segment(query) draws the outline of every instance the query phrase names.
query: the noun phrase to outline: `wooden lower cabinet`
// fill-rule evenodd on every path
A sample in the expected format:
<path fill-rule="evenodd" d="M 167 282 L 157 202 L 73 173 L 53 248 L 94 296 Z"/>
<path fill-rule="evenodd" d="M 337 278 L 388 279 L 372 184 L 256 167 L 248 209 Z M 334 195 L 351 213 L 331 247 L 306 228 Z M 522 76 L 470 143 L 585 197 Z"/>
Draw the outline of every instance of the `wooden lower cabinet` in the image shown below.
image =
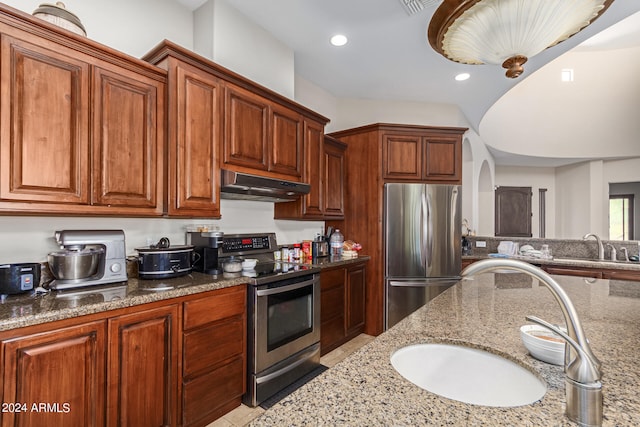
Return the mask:
<path fill-rule="evenodd" d="M 78 426 L 82 427 L 123 426 L 205 426 L 241 404 L 246 385 L 246 286 L 240 285 L 222 289 L 69 319 L 0 332 L 1 402 L 5 405 L 0 412 L 0 427 Z"/>
<path fill-rule="evenodd" d="M 246 389 L 246 289 L 243 285 L 216 291 L 212 296 L 184 303 L 183 364 L 182 404 L 183 410 L 181 423 L 185 426 L 205 426 L 241 404 L 241 399 Z"/>
<path fill-rule="evenodd" d="M 365 288 L 366 284 L 365 271 L 365 262 L 323 270 L 320 274 L 321 286 L 321 354 L 324 355 L 358 335 L 364 331 L 365 317 Z"/>
<path fill-rule="evenodd" d="M 176 425 L 177 415 L 178 356 L 178 305 L 172 305 L 112 318 L 108 322 L 109 341 L 108 360 L 107 409 L 107 425 L 112 426 L 150 427 Z"/>
<path fill-rule="evenodd" d="M 15 426 L 105 426 L 105 343 L 106 333 L 104 320 L 88 323 L 46 332 L 40 332 L 3 340 L 1 345 L 2 357 L 2 402 L 1 423 L 2 427 Z"/>

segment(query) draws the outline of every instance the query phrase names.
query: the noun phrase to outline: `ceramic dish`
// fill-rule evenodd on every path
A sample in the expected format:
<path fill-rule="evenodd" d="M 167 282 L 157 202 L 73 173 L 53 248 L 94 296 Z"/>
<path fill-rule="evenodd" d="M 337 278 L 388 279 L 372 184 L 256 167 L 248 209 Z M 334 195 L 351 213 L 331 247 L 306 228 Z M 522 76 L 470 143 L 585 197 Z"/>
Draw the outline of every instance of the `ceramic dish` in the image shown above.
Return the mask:
<path fill-rule="evenodd" d="M 520 328 L 521 338 L 530 355 L 537 359 L 555 365 L 563 365 L 564 359 L 565 342 L 563 338 L 540 326 L 536 325 L 525 325 Z"/>
<path fill-rule="evenodd" d="M 258 260 L 257 259 L 253 259 L 249 258 L 247 259 L 245 259 L 242 263 L 242 269 L 245 270 L 250 270 L 254 269 L 256 265 Z"/>

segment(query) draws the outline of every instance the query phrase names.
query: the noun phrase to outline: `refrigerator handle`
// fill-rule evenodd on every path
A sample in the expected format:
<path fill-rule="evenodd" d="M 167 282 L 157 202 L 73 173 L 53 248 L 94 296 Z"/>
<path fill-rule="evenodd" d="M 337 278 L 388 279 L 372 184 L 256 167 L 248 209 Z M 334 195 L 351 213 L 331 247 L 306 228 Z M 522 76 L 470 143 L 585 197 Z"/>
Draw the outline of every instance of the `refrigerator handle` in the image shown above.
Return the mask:
<path fill-rule="evenodd" d="M 431 193 L 427 193 L 426 199 L 427 201 L 427 219 L 426 223 L 427 231 L 427 241 L 426 266 L 429 271 L 432 265 L 433 249 L 433 238 L 434 232 L 433 227 L 432 204 L 432 200 Z"/>
<path fill-rule="evenodd" d="M 462 276 L 453 276 L 449 277 L 435 278 L 416 280 L 393 280 L 389 281 L 389 285 L 395 287 L 424 287 L 433 286 L 452 285 L 462 280 Z"/>
<path fill-rule="evenodd" d="M 429 255 L 427 243 L 427 239 L 429 236 L 428 222 L 429 220 L 429 211 L 426 198 L 425 187 L 423 186 L 421 194 L 420 238 L 420 261 L 424 267 L 426 272 L 428 269 L 428 259 L 427 259 Z"/>

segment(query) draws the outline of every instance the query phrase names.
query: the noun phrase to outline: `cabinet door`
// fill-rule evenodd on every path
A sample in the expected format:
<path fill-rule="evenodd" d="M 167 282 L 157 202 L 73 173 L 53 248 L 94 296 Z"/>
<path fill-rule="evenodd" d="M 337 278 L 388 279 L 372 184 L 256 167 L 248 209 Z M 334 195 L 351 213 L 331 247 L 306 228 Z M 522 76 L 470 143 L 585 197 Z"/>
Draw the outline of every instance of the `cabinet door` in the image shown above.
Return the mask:
<path fill-rule="evenodd" d="M 461 183 L 462 175 L 461 169 L 462 165 L 462 145 L 460 136 L 452 136 L 443 135 L 439 136 L 428 136 L 424 138 L 424 146 L 423 150 L 424 154 L 423 165 L 423 178 L 427 180 L 445 181 L 455 183 Z"/>
<path fill-rule="evenodd" d="M 105 417 L 104 397 L 105 393 L 105 322 L 94 322 L 86 324 L 7 340 L 2 343 L 3 365 L 3 404 L 21 403 L 28 405 L 20 410 L 2 411 L 2 426 L 103 426 Z"/>
<path fill-rule="evenodd" d="M 388 179 L 403 179 L 420 180 L 422 177 L 422 137 L 418 135 L 408 134 L 394 134 L 384 133 L 382 137 L 383 151 L 383 178 Z"/>
<path fill-rule="evenodd" d="M 164 146 L 163 115 L 164 84 L 122 69 L 107 69 L 95 67 L 93 79 L 93 195 L 93 204 L 131 208 L 141 208 L 142 212 L 162 213 L 162 163 Z"/>
<path fill-rule="evenodd" d="M 18 32 L 15 38 L 5 34 L 1 35 L 0 77 L 2 89 L 0 95 L 0 199 L 16 201 L 58 203 L 69 205 L 89 204 L 89 90 L 90 76 L 89 65 L 82 55 L 61 46 L 56 46 L 55 50 L 36 44 L 41 41 L 33 36 Z"/>
<path fill-rule="evenodd" d="M 610 269 L 609 271 L 603 271 L 602 278 L 606 279 L 621 280 L 636 281 L 640 281 L 640 271 L 633 271 L 619 270 L 615 271 Z"/>
<path fill-rule="evenodd" d="M 327 138 L 323 146 L 324 169 L 323 178 L 324 207 L 323 209 L 325 218 L 340 219 L 344 218 L 344 205 L 345 153 L 346 145 Z"/>
<path fill-rule="evenodd" d="M 308 120 L 304 120 L 305 159 L 304 176 L 304 180 L 311 185 L 310 193 L 303 197 L 303 216 L 321 218 L 324 214 L 323 210 L 324 200 L 324 189 L 322 184 L 324 180 L 323 159 L 324 127 L 322 124 Z"/>
<path fill-rule="evenodd" d="M 346 271 L 345 267 L 328 270 L 324 270 L 320 273 L 321 289 L 321 353 L 323 355 L 336 348 L 344 342 L 345 334 L 345 289 Z"/>
<path fill-rule="evenodd" d="M 108 360 L 107 425 L 111 426 L 150 427 L 177 425 L 178 349 L 177 307 L 173 305 L 108 319 L 108 329 L 109 339 Z"/>
<path fill-rule="evenodd" d="M 554 275 L 566 275 L 582 277 L 598 278 L 599 279 L 603 277 L 601 270 L 592 269 L 584 268 L 571 267 L 549 266 L 542 266 L 542 269 L 548 273 Z"/>
<path fill-rule="evenodd" d="M 209 217 L 220 217 L 220 174 L 219 155 L 222 126 L 221 102 L 222 98 L 222 85 L 219 80 L 204 72 L 176 60 L 169 70 L 170 99 L 169 112 L 169 152 L 168 167 L 169 171 L 168 210 L 169 215 L 205 215 Z"/>
<path fill-rule="evenodd" d="M 303 124 L 302 117 L 297 113 L 273 103 L 271 109 L 271 134 L 269 156 L 269 171 L 289 175 L 299 179 L 302 175 L 303 143 Z"/>
<path fill-rule="evenodd" d="M 223 142 L 223 163 L 261 170 L 268 170 L 268 141 L 269 109 L 267 101 L 261 97 L 239 87 L 227 84 L 225 94 L 225 136 Z"/>
<path fill-rule="evenodd" d="M 351 267 L 347 269 L 347 304 L 346 323 L 347 335 L 356 335 L 364 330 L 365 318 L 365 289 L 366 285 L 365 264 Z"/>

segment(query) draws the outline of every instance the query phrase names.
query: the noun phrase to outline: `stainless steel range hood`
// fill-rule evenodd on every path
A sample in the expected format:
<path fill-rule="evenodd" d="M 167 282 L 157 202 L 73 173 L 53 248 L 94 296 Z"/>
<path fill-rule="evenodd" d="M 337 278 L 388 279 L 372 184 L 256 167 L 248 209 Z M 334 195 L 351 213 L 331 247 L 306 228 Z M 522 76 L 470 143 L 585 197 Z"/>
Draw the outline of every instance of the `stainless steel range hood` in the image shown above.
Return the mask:
<path fill-rule="evenodd" d="M 309 184 L 265 177 L 232 171 L 226 170 L 221 170 L 221 198 L 263 201 L 272 202 L 288 202 L 297 200 L 301 196 L 309 193 L 310 189 Z"/>

